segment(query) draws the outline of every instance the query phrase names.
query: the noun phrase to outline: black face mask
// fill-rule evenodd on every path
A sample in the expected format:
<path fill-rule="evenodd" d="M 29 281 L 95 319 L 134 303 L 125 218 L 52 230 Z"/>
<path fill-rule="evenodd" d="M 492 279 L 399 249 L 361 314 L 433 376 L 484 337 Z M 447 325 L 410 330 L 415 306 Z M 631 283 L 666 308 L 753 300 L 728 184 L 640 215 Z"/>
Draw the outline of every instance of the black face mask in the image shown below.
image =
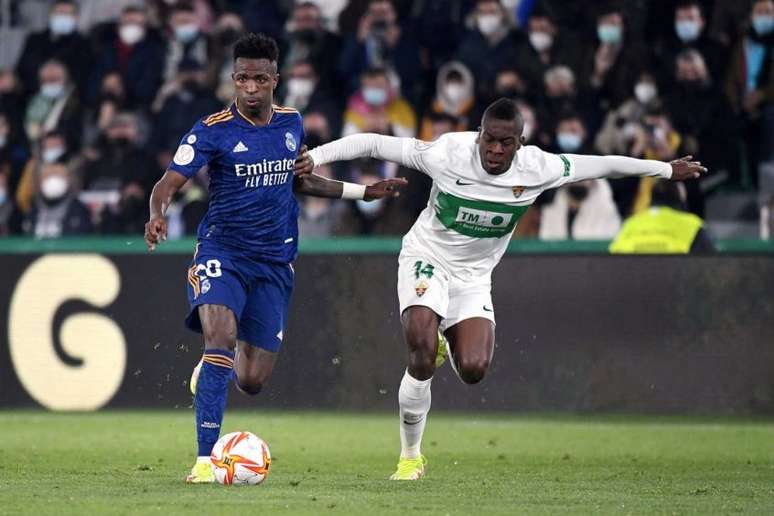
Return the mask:
<path fill-rule="evenodd" d="M 314 29 L 301 29 L 293 32 L 293 38 L 302 42 L 310 44 L 316 42 L 319 36 L 319 32 Z"/>
<path fill-rule="evenodd" d="M 569 185 L 568 188 L 568 193 L 570 197 L 577 201 L 581 201 L 585 199 L 588 195 L 588 189 L 586 186 L 578 185 Z"/>

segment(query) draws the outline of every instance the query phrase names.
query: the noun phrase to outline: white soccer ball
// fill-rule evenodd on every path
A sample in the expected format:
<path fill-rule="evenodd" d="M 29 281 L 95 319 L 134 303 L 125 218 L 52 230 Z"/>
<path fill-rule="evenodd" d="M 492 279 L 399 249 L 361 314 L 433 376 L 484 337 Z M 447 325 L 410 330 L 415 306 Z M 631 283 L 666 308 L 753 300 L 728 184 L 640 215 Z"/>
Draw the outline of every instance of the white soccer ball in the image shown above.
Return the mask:
<path fill-rule="evenodd" d="M 221 437 L 214 446 L 210 458 L 214 474 L 219 483 L 225 485 L 257 485 L 264 481 L 268 476 L 271 459 L 268 446 L 264 441 L 252 433 L 242 431 L 227 434 Z"/>

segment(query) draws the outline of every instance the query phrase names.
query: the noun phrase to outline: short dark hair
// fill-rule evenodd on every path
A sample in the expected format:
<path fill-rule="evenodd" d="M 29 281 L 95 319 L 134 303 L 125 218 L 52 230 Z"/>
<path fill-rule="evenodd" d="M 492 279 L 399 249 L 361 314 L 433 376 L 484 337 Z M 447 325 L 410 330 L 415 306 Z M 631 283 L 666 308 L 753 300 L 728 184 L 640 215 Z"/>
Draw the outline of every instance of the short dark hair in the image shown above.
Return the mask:
<path fill-rule="evenodd" d="M 697 7 L 699 11 L 703 13 L 703 9 L 700 0 L 679 0 L 675 6 L 675 11 L 688 8 Z"/>
<path fill-rule="evenodd" d="M 80 7 L 77 1 L 78 0 L 57 0 L 53 2 L 52 1 L 50 8 L 51 11 L 55 6 L 63 4 L 71 5 L 75 10 L 76 12 L 80 12 Z"/>
<path fill-rule="evenodd" d="M 686 205 L 680 190 L 681 187 L 676 183 L 666 180 L 658 180 L 653 186 L 651 194 L 651 204 L 654 206 L 668 206 L 677 209 L 684 210 L 686 209 Z"/>
<path fill-rule="evenodd" d="M 484 112 L 483 117 L 484 119 L 491 118 L 499 120 L 504 120 L 508 121 L 515 120 L 519 125 L 523 125 L 523 120 L 519 110 L 516 104 L 513 100 L 503 97 L 491 103 Z"/>
<path fill-rule="evenodd" d="M 276 41 L 272 38 L 263 34 L 248 33 L 237 40 L 234 48 L 233 55 L 235 62 L 237 58 L 258 59 L 265 59 L 276 63 L 278 60 L 279 50 Z"/>

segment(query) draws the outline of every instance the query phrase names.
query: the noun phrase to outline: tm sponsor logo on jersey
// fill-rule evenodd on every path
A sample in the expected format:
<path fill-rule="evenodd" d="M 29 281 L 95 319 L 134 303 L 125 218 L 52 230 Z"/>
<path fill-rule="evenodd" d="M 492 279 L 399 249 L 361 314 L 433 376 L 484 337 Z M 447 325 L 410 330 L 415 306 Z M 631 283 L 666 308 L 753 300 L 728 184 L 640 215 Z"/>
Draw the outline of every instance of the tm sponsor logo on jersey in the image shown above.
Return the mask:
<path fill-rule="evenodd" d="M 249 164 L 234 164 L 236 177 L 245 177 L 245 187 L 271 186 L 285 184 L 289 178 L 294 165 L 294 160 L 290 159 L 270 160 L 265 159 L 260 162 Z"/>
<path fill-rule="evenodd" d="M 507 227 L 511 220 L 513 214 L 505 213 L 500 213 L 474 209 L 465 207 L 460 207 L 455 221 L 460 224 L 478 227 L 479 228 L 500 228 Z"/>

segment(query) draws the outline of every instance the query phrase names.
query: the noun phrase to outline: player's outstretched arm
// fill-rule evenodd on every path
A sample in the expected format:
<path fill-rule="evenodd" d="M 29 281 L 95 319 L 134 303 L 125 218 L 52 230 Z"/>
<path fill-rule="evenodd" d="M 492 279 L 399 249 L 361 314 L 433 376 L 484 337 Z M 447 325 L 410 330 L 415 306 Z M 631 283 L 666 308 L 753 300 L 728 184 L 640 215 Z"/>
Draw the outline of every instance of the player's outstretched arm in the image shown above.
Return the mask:
<path fill-rule="evenodd" d="M 398 178 L 383 180 L 371 185 L 364 185 L 344 182 L 330 179 L 311 173 L 297 175 L 294 179 L 294 192 L 305 195 L 330 198 L 361 199 L 368 201 L 389 197 L 396 197 L 400 195 L 399 189 L 409 183 L 403 178 Z"/>
<path fill-rule="evenodd" d="M 637 176 L 656 176 L 675 181 L 683 181 L 697 178 L 708 171 L 699 161 L 692 161 L 693 156 L 687 156 L 667 163 L 655 160 L 646 160 L 620 156 L 565 155 L 574 163 L 575 172 L 570 180 L 571 182 L 602 178 L 615 178 Z"/>
<path fill-rule="evenodd" d="M 144 237 L 149 251 L 153 251 L 156 245 L 167 238 L 167 223 L 165 218 L 165 214 L 170 204 L 175 193 L 187 182 L 187 178 L 183 175 L 177 172 L 171 170 L 167 170 L 160 180 L 156 183 L 152 191 L 150 199 L 150 214 L 149 221 L 146 223 Z"/>
<path fill-rule="evenodd" d="M 339 161 L 346 161 L 361 158 L 374 158 L 394 162 L 410 168 L 423 169 L 418 154 L 409 151 L 414 148 L 413 143 L 417 141 L 412 138 L 403 138 L 370 133 L 364 133 L 347 136 L 312 149 L 308 154 L 309 160 L 305 160 L 296 166 L 297 175 L 300 167 L 303 171 L 309 166 L 313 167 Z"/>

